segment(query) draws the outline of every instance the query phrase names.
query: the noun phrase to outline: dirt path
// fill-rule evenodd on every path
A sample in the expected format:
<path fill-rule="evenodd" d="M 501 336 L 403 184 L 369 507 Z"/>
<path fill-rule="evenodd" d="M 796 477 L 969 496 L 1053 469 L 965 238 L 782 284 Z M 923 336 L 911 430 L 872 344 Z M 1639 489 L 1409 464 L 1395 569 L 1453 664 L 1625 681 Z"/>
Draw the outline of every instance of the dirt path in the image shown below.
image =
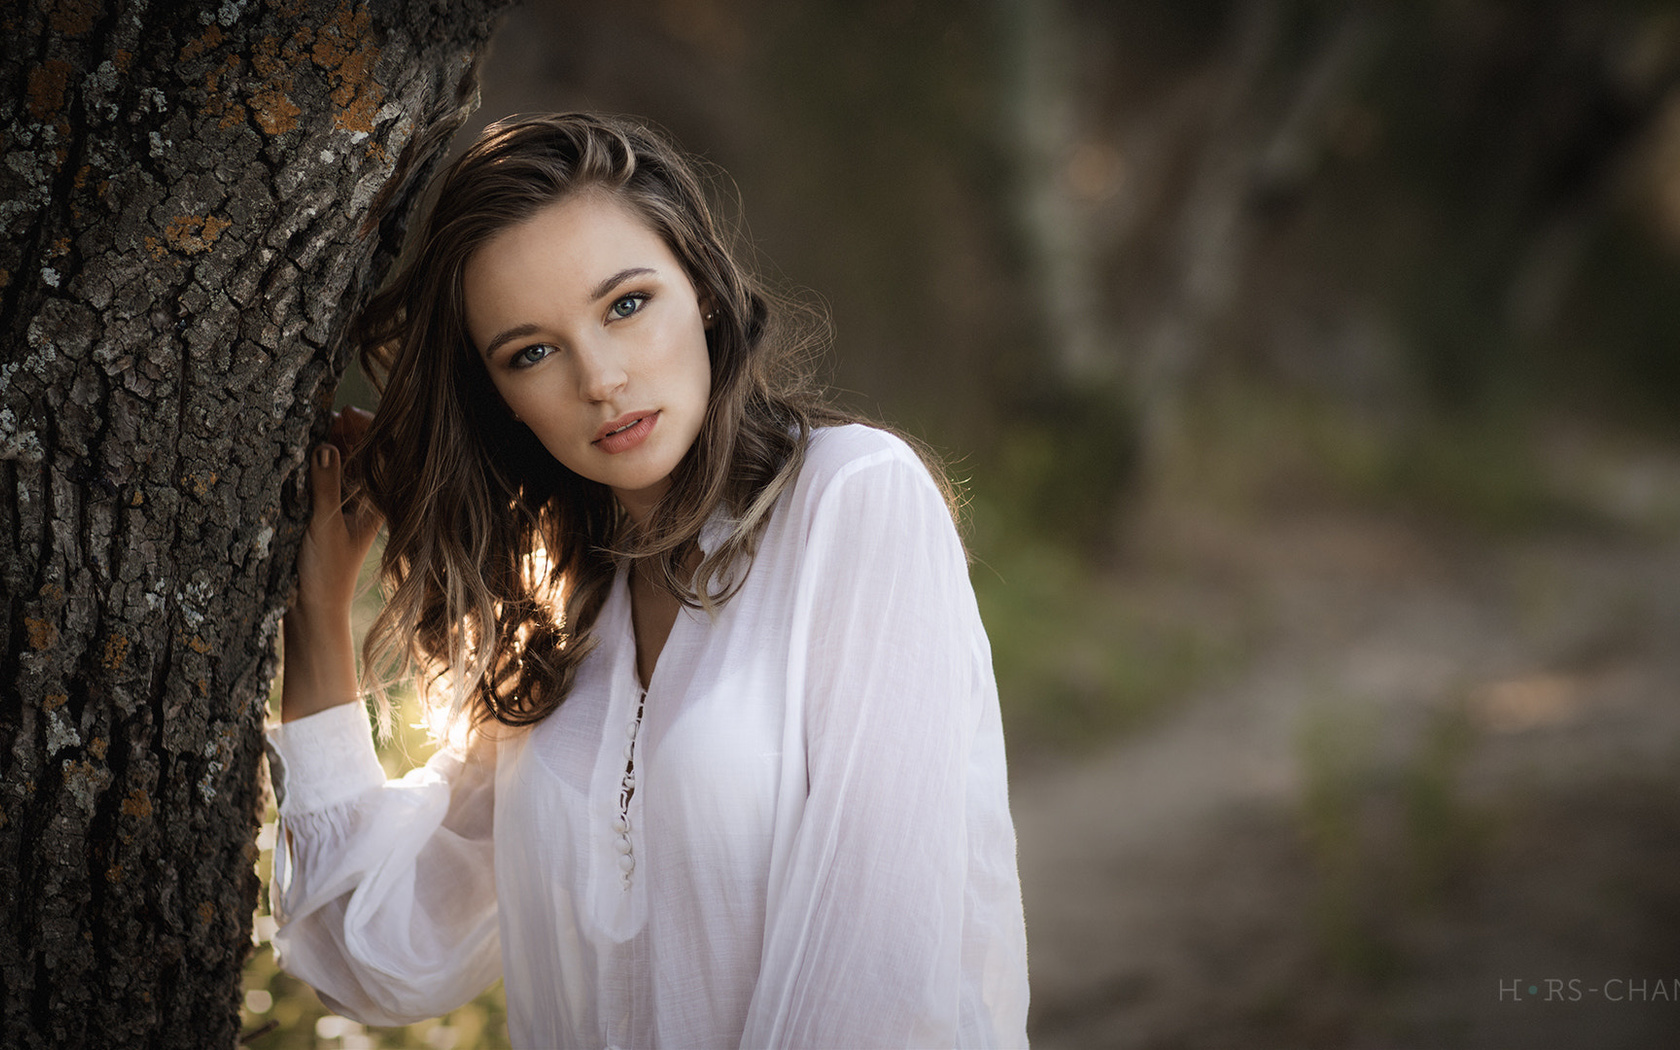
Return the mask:
<path fill-rule="evenodd" d="M 1639 1047 L 1665 1045 L 1680 1026 L 1680 628 L 1680 540 L 1600 528 L 1496 544 L 1353 514 L 1314 513 L 1220 529 L 1193 520 L 1151 522 L 1138 541 L 1166 564 L 1199 566 L 1185 587 L 1235 588 L 1261 612 L 1263 637 L 1247 667 L 1191 698 L 1172 719 L 1079 762 L 1035 762 L 1022 769 L 1014 794 L 1034 984 L 1035 1047 Z"/>

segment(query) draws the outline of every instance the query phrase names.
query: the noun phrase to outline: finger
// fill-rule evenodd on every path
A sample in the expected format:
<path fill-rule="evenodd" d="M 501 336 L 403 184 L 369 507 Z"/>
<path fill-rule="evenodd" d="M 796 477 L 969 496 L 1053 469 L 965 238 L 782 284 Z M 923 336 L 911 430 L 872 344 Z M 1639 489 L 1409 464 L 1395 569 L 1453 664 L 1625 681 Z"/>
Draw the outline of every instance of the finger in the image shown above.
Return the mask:
<path fill-rule="evenodd" d="M 311 462 L 310 477 L 314 520 L 323 523 L 341 512 L 340 454 L 331 444 L 323 444 L 315 449 Z"/>

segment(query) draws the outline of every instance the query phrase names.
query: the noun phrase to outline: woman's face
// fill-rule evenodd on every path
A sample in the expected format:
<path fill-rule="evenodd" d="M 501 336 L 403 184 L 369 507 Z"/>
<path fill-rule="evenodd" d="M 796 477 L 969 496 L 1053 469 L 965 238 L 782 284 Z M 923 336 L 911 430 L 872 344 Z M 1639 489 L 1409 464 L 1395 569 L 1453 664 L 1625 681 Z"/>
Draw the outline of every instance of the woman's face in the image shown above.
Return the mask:
<path fill-rule="evenodd" d="M 630 515 L 640 522 L 669 487 L 670 474 L 693 445 L 707 409 L 711 378 L 703 307 L 686 272 L 659 235 L 623 203 L 605 191 L 586 190 L 567 197 L 493 237 L 468 259 L 462 276 L 468 331 L 505 403 L 557 460 L 579 475 L 609 486 Z"/>

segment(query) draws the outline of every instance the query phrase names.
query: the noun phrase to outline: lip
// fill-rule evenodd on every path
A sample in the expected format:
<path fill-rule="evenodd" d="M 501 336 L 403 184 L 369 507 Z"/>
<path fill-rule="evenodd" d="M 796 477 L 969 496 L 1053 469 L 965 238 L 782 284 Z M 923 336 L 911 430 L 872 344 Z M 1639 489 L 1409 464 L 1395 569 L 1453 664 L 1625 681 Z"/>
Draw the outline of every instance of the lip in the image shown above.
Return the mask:
<path fill-rule="evenodd" d="M 609 454 L 626 452 L 641 444 L 652 431 L 661 413 L 656 411 L 631 412 L 606 423 L 598 431 L 592 443 L 599 449 Z M 628 424 L 633 424 L 622 430 Z"/>

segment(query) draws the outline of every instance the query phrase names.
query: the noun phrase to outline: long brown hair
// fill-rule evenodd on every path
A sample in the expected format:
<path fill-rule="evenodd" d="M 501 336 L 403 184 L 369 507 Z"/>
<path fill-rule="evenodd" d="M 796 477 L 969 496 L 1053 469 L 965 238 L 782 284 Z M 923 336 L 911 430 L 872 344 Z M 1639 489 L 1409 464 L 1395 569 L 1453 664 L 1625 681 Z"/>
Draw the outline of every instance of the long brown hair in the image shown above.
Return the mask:
<path fill-rule="evenodd" d="M 737 257 L 729 234 L 714 217 L 695 163 L 659 133 L 633 121 L 583 113 L 508 119 L 493 125 L 443 175 L 411 260 L 362 313 L 354 330 L 364 368 L 382 395 L 357 459 L 366 492 L 386 518 L 388 534 L 379 573 L 388 599 L 363 645 L 371 686 L 383 705 L 383 683 L 416 672 L 422 700 L 435 713 L 519 726 L 538 722 L 562 702 L 571 688 L 621 557 L 687 606 L 713 610 L 742 584 L 773 502 L 798 474 L 812 428 L 856 419 L 832 407 L 810 380 L 807 360 L 827 329 L 798 321 L 802 310 L 769 293 Z M 608 488 L 563 467 L 502 404 L 467 333 L 461 275 L 468 259 L 494 235 L 584 188 L 608 191 L 647 222 L 681 262 L 701 301 L 717 312 L 707 333 L 712 381 L 708 410 L 694 445 L 672 473 L 670 488 L 640 528 L 632 524 Z M 689 580 L 681 570 L 704 525 L 720 509 L 731 527 Z"/>

